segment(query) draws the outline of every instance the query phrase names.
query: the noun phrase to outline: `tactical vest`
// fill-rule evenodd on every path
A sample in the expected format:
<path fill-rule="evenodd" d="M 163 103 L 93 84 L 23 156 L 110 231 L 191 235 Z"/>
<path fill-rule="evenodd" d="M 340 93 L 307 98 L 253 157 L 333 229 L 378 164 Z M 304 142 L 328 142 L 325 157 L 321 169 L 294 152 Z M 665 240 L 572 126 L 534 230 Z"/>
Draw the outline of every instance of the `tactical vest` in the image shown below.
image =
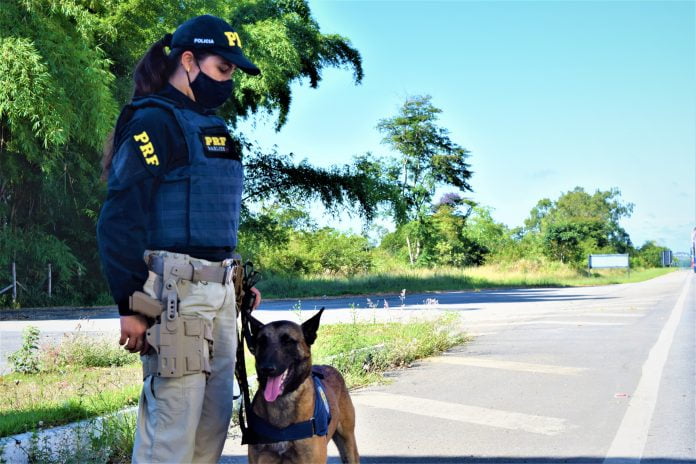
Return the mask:
<path fill-rule="evenodd" d="M 169 169 L 165 166 L 158 180 L 150 210 L 150 217 L 147 233 L 147 249 L 163 249 L 193 247 L 236 247 L 243 185 L 243 171 L 239 147 L 232 141 L 223 118 L 213 115 L 206 115 L 183 107 L 168 99 L 153 95 L 136 99 L 130 104 L 134 110 L 147 106 L 157 106 L 168 110 L 173 114 L 181 129 L 188 148 L 189 164 Z"/>

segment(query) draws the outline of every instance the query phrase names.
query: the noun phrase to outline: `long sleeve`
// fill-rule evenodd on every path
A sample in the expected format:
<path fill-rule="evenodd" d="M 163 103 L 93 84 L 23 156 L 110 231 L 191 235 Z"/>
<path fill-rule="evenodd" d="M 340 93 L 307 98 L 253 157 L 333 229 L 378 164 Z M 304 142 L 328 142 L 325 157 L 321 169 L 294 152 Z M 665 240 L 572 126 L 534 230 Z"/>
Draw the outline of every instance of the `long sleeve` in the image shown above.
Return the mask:
<path fill-rule="evenodd" d="M 142 257 L 146 246 L 147 209 L 155 179 L 151 177 L 142 180 L 125 190 L 110 191 L 100 214 L 97 230 L 99 249 L 103 269 L 114 299 L 118 306 L 120 316 L 134 314 L 128 307 L 128 298 L 133 292 L 141 290 L 149 272 Z"/>
<path fill-rule="evenodd" d="M 134 117 L 122 128 L 116 131 L 120 142 L 113 157 L 108 182 L 107 198 L 102 208 L 97 226 L 98 247 L 104 273 L 120 315 L 133 315 L 128 306 L 128 296 L 141 289 L 149 273 L 142 256 L 146 248 L 150 204 L 157 184 L 156 179 L 166 164 L 172 149 L 181 150 L 172 140 L 180 137 L 176 123 L 168 112 L 157 108 L 146 108 L 135 113 Z"/>

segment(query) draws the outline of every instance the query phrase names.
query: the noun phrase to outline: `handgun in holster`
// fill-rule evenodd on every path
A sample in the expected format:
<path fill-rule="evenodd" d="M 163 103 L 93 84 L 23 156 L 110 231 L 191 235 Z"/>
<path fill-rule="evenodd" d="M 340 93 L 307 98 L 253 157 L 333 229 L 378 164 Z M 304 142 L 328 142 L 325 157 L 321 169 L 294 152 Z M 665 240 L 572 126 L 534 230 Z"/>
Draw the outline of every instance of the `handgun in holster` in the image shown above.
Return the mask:
<path fill-rule="evenodd" d="M 133 311 L 155 320 L 160 316 L 163 310 L 163 305 L 161 301 L 150 297 L 150 296 L 145 293 L 140 291 L 135 291 L 129 298 L 129 308 Z"/>
<path fill-rule="evenodd" d="M 146 339 L 156 354 L 155 363 L 143 362 L 144 376 L 152 375 L 175 378 L 202 372 L 208 376 L 211 371 L 210 361 L 213 355 L 213 323 L 195 315 L 180 315 L 178 308 L 179 301 L 177 288 L 180 272 L 190 265 L 196 270 L 196 266 L 181 259 L 169 258 L 162 260 L 163 266 L 159 283 L 155 284 L 156 292 L 161 295 L 160 299 L 156 299 L 141 291 L 134 292 L 129 301 L 131 310 L 147 317 L 149 325 L 146 335 Z"/>

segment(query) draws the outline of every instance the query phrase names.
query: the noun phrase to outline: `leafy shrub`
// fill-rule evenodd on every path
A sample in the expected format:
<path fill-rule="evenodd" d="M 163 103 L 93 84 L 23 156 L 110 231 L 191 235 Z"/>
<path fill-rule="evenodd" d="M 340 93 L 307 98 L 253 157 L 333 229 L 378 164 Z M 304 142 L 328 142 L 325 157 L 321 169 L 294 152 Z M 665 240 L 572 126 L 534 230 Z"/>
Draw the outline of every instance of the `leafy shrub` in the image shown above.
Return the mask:
<path fill-rule="evenodd" d="M 45 347 L 42 351 L 43 355 L 41 364 L 43 370 L 50 371 L 60 369 L 67 366 L 96 367 L 119 367 L 136 362 L 138 358 L 137 354 L 129 353 L 112 340 L 105 338 L 97 338 L 78 333 L 66 335 L 60 344 Z"/>
<path fill-rule="evenodd" d="M 657 245 L 655 241 L 647 241 L 644 245 L 637 249 L 635 255 L 631 257 L 631 267 L 641 267 L 645 268 L 658 267 L 662 267 L 662 252 L 668 250 L 668 248 Z"/>
<path fill-rule="evenodd" d="M 26 454 L 26 460 L 31 463 L 55 464 L 72 463 L 97 464 L 104 463 L 118 464 L 130 462 L 135 434 L 136 415 L 130 412 L 124 412 L 111 415 L 95 420 L 90 420 L 76 426 L 69 433 L 59 434 L 52 436 L 34 431 L 23 445 L 19 445 Z M 0 462 L 5 462 L 0 458 Z"/>
<path fill-rule="evenodd" d="M 7 357 L 14 372 L 26 374 L 36 374 L 42 372 L 52 372 L 59 371 L 68 367 L 82 367 L 86 368 L 103 367 L 121 367 L 138 361 L 138 355 L 126 351 L 111 339 L 94 337 L 79 333 L 66 334 L 59 343 L 49 343 L 39 346 L 40 331 L 37 327 L 29 326 L 24 330 L 22 347 Z"/>
<path fill-rule="evenodd" d="M 38 328 L 34 326 L 27 326 L 23 332 L 23 341 L 20 349 L 10 354 L 7 358 L 15 372 L 27 374 L 34 374 L 40 372 L 39 340 L 40 332 Z"/>
<path fill-rule="evenodd" d="M 264 267 L 283 274 L 313 274 L 350 275 L 369 271 L 374 266 L 367 239 L 358 235 L 343 233 L 331 228 L 323 228 L 315 231 L 292 232 L 289 242 L 286 247 L 274 250 L 269 250 L 264 260 Z"/>

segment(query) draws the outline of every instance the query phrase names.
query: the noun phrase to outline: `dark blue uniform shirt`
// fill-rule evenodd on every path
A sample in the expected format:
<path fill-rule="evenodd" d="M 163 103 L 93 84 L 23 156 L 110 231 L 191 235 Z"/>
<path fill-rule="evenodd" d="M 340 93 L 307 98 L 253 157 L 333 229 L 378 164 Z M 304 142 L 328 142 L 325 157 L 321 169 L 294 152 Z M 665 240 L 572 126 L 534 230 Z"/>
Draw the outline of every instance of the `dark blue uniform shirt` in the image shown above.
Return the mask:
<path fill-rule="evenodd" d="M 157 178 L 168 170 L 188 163 L 189 155 L 184 137 L 174 115 L 164 108 L 156 107 L 147 107 L 136 110 L 128 121 L 119 116 L 114 138 L 114 154 L 108 182 L 108 194 L 101 211 L 97 226 L 98 245 L 104 273 L 121 315 L 133 315 L 128 306 L 128 298 L 133 292 L 141 290 L 148 274 L 143 255 L 146 248 L 148 216 L 149 209 L 159 182 Z M 202 248 L 173 249 L 168 251 L 187 254 L 197 258 L 219 261 L 232 257 L 234 249 L 228 248 Z M 158 94 L 203 114 L 212 114 L 168 83 Z M 158 165 L 146 163 L 139 146 L 133 137 L 146 131 L 158 157 Z"/>

